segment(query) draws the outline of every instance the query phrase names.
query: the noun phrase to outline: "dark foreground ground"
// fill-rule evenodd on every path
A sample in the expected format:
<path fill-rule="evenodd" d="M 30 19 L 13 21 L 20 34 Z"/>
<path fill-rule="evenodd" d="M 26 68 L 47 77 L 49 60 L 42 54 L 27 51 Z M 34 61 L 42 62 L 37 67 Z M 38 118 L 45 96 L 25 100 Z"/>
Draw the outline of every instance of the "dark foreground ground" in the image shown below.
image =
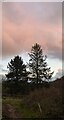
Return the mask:
<path fill-rule="evenodd" d="M 9 119 L 13 120 L 12 119 L 30 118 L 34 119 L 32 118 L 44 118 L 45 120 L 48 119 L 52 119 L 50 120 L 57 119 L 59 120 L 64 119 L 64 77 L 61 79 L 59 79 L 54 82 L 50 83 L 50 87 L 48 88 L 43 87 L 30 92 L 30 94 L 28 95 L 21 96 L 21 94 L 18 98 L 18 96 L 14 97 L 3 97 L 2 108 L 2 113 L 3 117 L 2 115 L 3 120 L 11 118 Z"/>

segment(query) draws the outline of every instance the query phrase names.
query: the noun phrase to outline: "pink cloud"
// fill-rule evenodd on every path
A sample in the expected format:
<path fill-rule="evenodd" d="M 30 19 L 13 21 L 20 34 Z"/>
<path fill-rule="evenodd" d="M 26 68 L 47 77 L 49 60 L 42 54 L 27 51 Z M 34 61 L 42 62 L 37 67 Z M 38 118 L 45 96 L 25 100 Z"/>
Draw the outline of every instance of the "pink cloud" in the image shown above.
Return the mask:
<path fill-rule="evenodd" d="M 20 6 L 19 8 L 17 5 L 12 4 L 13 7 L 11 8 L 13 9 L 12 12 L 14 15 L 15 16 L 11 15 L 11 11 L 6 11 L 6 4 L 4 8 L 3 6 L 4 15 L 3 13 L 3 56 L 18 54 L 19 54 L 23 51 L 30 51 L 33 44 L 37 42 L 38 43 L 42 46 L 43 50 L 47 51 L 49 53 L 53 54 L 55 57 L 57 54 L 61 54 L 62 48 L 62 43 L 61 39 L 62 41 L 61 35 L 62 37 L 62 29 L 61 22 L 58 20 L 59 21 L 58 24 L 54 24 L 49 22 L 48 20 L 48 22 L 44 21 L 43 22 L 36 18 L 34 12 L 33 14 L 31 10 L 31 15 L 29 11 L 27 12 L 26 13 L 27 8 L 24 9 L 24 8 Z M 10 7 L 9 5 L 8 7 Z M 16 13 L 17 11 L 17 15 Z M 17 17 L 17 21 L 16 19 Z"/>

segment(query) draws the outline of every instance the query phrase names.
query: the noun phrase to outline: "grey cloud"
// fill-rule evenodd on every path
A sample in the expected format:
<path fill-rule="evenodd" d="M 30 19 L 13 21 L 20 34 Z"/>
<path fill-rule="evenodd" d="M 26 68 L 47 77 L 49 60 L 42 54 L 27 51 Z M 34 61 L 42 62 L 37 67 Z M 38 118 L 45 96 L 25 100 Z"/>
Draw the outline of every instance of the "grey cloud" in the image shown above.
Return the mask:
<path fill-rule="evenodd" d="M 55 78 L 62 78 L 60 77 L 64 76 L 64 69 L 59 69 L 55 76 Z"/>
<path fill-rule="evenodd" d="M 9 56 L 10 55 L 17 53 L 20 53 L 23 49 L 28 50 L 29 45 L 31 49 L 31 43 L 32 45 L 34 41 L 36 42 L 35 38 L 33 37 L 34 35 L 34 32 L 38 29 L 39 29 L 38 32 L 40 29 L 40 33 L 42 31 L 41 35 L 40 35 L 42 40 L 39 41 L 42 41 L 38 43 L 41 43 L 42 49 L 43 47 L 43 45 L 42 45 L 45 40 L 45 44 L 44 49 L 46 46 L 48 50 L 48 54 L 49 54 L 54 57 L 60 59 L 62 56 L 62 50 L 60 48 L 61 44 L 60 46 L 59 40 L 59 38 L 61 42 L 61 38 L 58 37 L 59 33 L 57 35 L 57 31 L 58 32 L 56 28 L 57 28 L 60 23 L 59 29 L 60 27 L 60 33 L 61 31 L 61 22 L 60 24 L 61 16 L 61 3 L 50 3 L 52 2 L 48 3 L 21 3 L 17 2 L 19 3 L 3 3 L 3 22 L 4 26 L 3 31 L 4 32 L 7 34 L 9 34 L 8 37 L 9 40 L 7 40 L 7 36 L 5 39 L 3 36 L 3 55 L 5 54 Z M 7 30 L 5 24 L 6 24 L 4 17 L 5 18 L 8 20 L 7 23 L 8 25 L 8 21 L 9 22 L 14 24 L 10 24 L 11 28 L 12 26 L 11 32 L 12 30 L 12 34 L 9 30 Z M 32 36 L 31 32 L 29 35 L 29 33 L 32 29 L 33 35 L 33 36 Z M 30 19 L 32 16 L 33 20 L 31 22 L 31 18 L 29 21 L 29 17 Z M 44 29 L 43 26 L 44 24 L 50 26 L 44 26 Z M 49 29 L 49 28 L 51 29 L 46 31 L 45 29 Z M 28 36 L 27 38 L 28 35 L 30 40 L 28 40 Z M 21 27 L 23 29 L 20 29 L 20 25 Z M 33 27 L 31 26 L 33 23 Z M 6 30 L 8 31 L 5 31 L 4 30 L 5 27 L 5 30 Z M 49 25 L 52 24 L 52 26 Z M 41 29 L 39 28 L 40 26 L 41 28 Z M 45 34 L 43 33 L 44 31 L 45 33 Z M 60 37 L 62 35 L 61 33 Z M 18 25 L 19 23 L 19 27 Z M 55 29 L 54 27 L 55 25 Z M 13 30 L 14 28 L 14 32 Z M 53 32 L 52 30 L 53 28 Z M 27 32 L 28 30 L 28 34 Z M 59 47 L 58 45 L 59 43 Z M 39 27 L 36 27 L 37 26 Z"/>
<path fill-rule="evenodd" d="M 29 14 L 29 17 L 32 13 L 32 15 L 37 21 L 40 20 L 42 21 L 40 22 L 45 21 L 54 23 L 58 23 L 58 20 L 62 19 L 61 18 L 62 12 L 61 14 L 62 8 L 62 3 L 58 2 L 60 3 L 56 2 L 51 3 L 53 2 L 48 3 L 50 2 L 45 3 L 47 2 L 37 3 L 31 2 L 33 3 L 29 2 L 25 3 L 14 2 L 16 3 L 10 2 L 12 3 L 3 3 L 3 17 L 5 15 L 6 16 L 11 20 L 14 22 L 16 22 L 16 23 L 21 21 L 22 22 Z"/>

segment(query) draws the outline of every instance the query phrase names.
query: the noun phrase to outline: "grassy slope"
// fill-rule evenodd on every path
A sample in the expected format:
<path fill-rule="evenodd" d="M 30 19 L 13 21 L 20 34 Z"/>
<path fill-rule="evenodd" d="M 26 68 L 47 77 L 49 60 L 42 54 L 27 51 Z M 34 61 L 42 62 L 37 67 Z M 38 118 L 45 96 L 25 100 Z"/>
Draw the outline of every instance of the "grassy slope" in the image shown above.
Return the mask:
<path fill-rule="evenodd" d="M 44 118 L 48 118 L 52 117 L 50 118 L 62 117 L 63 115 L 63 111 L 64 105 L 63 107 L 63 102 L 61 101 L 63 101 L 62 97 L 63 99 L 62 91 L 63 91 L 62 87 L 64 84 L 63 84 L 64 82 L 62 82 L 64 78 L 62 80 L 60 79 L 52 83 L 51 82 L 51 87 L 49 88 L 44 88 L 44 87 L 40 89 L 37 90 L 37 89 L 32 92 L 27 96 L 26 96 L 23 98 L 9 98 L 3 99 L 3 114 L 8 117 L 9 117 L 8 113 L 5 113 L 4 106 L 8 104 L 12 105 L 14 109 L 18 112 L 19 116 L 19 118 L 40 118 L 40 117 Z M 38 104 L 40 104 L 40 109 L 38 105 Z M 41 112 L 40 110 L 41 107 Z"/>

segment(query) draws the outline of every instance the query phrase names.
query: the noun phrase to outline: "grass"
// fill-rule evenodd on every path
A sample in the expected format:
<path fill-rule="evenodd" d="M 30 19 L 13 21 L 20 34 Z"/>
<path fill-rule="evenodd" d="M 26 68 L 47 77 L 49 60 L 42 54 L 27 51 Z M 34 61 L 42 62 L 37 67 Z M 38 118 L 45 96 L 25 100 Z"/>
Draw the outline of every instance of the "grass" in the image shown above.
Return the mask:
<path fill-rule="evenodd" d="M 51 89 L 46 90 L 42 89 L 41 90 L 37 91 L 39 90 L 34 90 L 36 91 L 29 93 L 31 94 L 23 98 L 9 98 L 11 97 L 4 99 L 3 100 L 3 104 L 6 105 L 4 104 L 9 104 L 13 106 L 18 112 L 22 118 L 37 118 L 44 117 L 42 118 L 49 117 L 54 117 L 61 116 L 62 112 L 62 98 L 61 98 L 59 94 L 58 96 L 58 90 L 57 92 L 55 89 L 51 91 L 49 90 Z M 41 114 L 38 106 L 38 102 L 40 104 L 42 111 L 42 112 Z M 51 94 L 50 91 L 51 92 L 53 92 L 52 96 Z M 55 94 L 55 90 L 56 92 Z"/>
<path fill-rule="evenodd" d="M 23 118 L 54 118 L 63 117 L 63 109 L 61 108 L 64 108 L 63 106 L 64 106 L 62 103 L 62 91 L 61 86 L 59 81 L 54 82 L 52 85 L 51 83 L 51 87 L 47 88 L 43 87 L 44 88 L 35 89 L 34 91 L 30 92 L 30 94 L 26 96 L 18 98 L 18 97 L 15 98 L 11 97 L 7 97 L 4 99 L 3 97 L 3 106 L 6 106 L 4 105 L 9 104 L 13 106 L 19 114 L 20 117 Z M 39 102 L 42 112 L 41 113 L 38 105 Z"/>
<path fill-rule="evenodd" d="M 37 117 L 36 115 L 38 114 L 36 113 L 31 109 L 33 108 L 31 108 L 22 100 L 18 98 L 16 99 L 11 98 L 7 98 L 4 100 L 3 98 L 3 105 L 10 104 L 11 105 L 17 110 L 20 115 L 20 117 L 24 117 L 24 118 L 28 117 L 28 118 L 36 116 Z M 34 107 L 35 107 L 35 106 L 34 105 Z"/>

